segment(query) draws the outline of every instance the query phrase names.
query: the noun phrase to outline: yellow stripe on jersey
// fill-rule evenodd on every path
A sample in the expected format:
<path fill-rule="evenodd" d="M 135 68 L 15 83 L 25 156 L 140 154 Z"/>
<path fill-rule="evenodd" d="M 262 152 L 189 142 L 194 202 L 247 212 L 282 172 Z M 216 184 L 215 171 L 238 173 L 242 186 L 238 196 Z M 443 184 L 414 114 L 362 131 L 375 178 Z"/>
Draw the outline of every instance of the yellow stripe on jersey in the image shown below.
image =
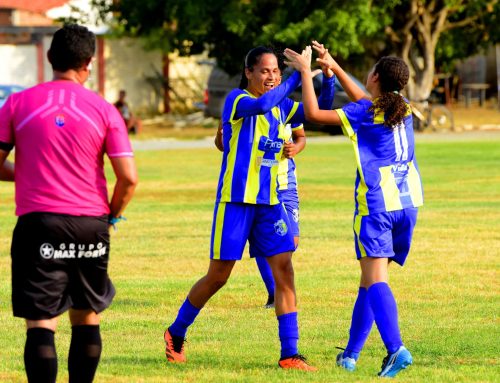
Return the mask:
<path fill-rule="evenodd" d="M 417 170 L 412 161 L 408 164 L 409 166 L 408 173 L 408 177 L 407 181 L 410 192 L 410 194 L 414 207 L 418 207 L 423 205 L 423 199 L 422 186 L 420 176 Z"/>
<path fill-rule="evenodd" d="M 245 189 L 244 200 L 245 203 L 250 203 L 255 204 L 260 187 L 260 171 L 262 160 L 265 152 L 258 149 L 261 136 L 265 136 L 268 134 L 270 125 L 264 115 L 257 115 L 251 154 Z M 250 167 L 255 167 L 255 171 L 251 171 Z"/>
<path fill-rule="evenodd" d="M 288 187 L 288 179 L 289 161 L 286 157 L 279 162 L 278 171 L 278 178 L 279 190 L 286 190 Z"/>
<path fill-rule="evenodd" d="M 341 121 L 343 133 L 348 137 L 349 137 L 353 145 L 354 149 L 357 166 L 358 171 L 360 175 L 360 181 L 358 187 L 356 191 L 357 196 L 356 197 L 358 204 L 358 211 L 360 215 L 368 215 L 369 211 L 366 198 L 366 195 L 368 191 L 368 188 L 365 181 L 361 164 L 360 156 L 357 139 L 357 135 L 354 131 L 345 113 L 342 109 L 336 109 Z"/>
<path fill-rule="evenodd" d="M 382 192 L 386 209 L 386 211 L 391 211 L 403 209 L 400 198 L 400 192 L 395 180 L 394 175 L 392 171 L 392 165 L 379 168 L 381 176 L 380 185 Z"/>
<path fill-rule="evenodd" d="M 229 148 L 234 148 L 234 150 L 230 150 L 228 154 L 227 159 L 226 168 L 223 180 L 223 186 L 221 192 L 221 199 L 231 201 L 231 195 L 232 179 L 235 165 L 236 157 L 236 149 L 238 145 L 239 134 L 243 123 L 243 119 L 234 120 L 234 115 L 236 111 L 236 106 L 238 102 L 242 97 L 246 97 L 248 95 L 242 94 L 235 98 L 235 99 L 231 113 L 230 120 L 231 124 L 232 134 L 229 145 Z"/>
<path fill-rule="evenodd" d="M 222 236 L 226 204 L 225 202 L 219 202 L 218 205 L 215 220 L 214 240 L 213 243 L 213 259 L 220 259 L 221 243 Z"/>
<path fill-rule="evenodd" d="M 301 125 L 298 125 L 294 127 L 292 127 L 292 131 L 295 131 L 304 129 L 304 128 L 303 124 L 299 124 Z"/>
<path fill-rule="evenodd" d="M 352 137 L 356 134 L 355 133 L 345 113 L 342 109 L 335 109 L 335 110 L 338 114 L 341 121 L 341 127 L 344 135 L 348 137 Z"/>
<path fill-rule="evenodd" d="M 294 116 L 298 108 L 299 104 L 298 102 L 294 102 L 294 103 L 291 110 L 290 111 L 286 119 L 285 120 L 285 124 Z"/>
<path fill-rule="evenodd" d="M 366 251 L 363 245 L 360 240 L 361 224 L 363 217 L 363 216 L 356 214 L 354 220 L 353 228 L 355 233 L 356 233 L 357 243 L 360 251 L 361 257 L 365 257 L 367 256 Z"/>

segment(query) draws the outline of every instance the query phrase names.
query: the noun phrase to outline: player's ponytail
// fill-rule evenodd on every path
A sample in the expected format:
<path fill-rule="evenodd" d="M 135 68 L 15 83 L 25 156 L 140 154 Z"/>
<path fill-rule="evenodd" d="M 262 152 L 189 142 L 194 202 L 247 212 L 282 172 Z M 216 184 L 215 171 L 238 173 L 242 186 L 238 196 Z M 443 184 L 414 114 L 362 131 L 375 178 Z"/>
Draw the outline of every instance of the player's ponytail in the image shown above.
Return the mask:
<path fill-rule="evenodd" d="M 260 58 L 263 54 L 269 53 L 278 56 L 272 47 L 259 46 L 250 50 L 245 57 L 245 59 L 240 82 L 239 89 L 244 89 L 248 87 L 248 80 L 245 73 L 245 69 L 252 71 L 254 66 L 259 62 Z"/>
<path fill-rule="evenodd" d="M 408 107 L 406 102 L 400 93 L 407 83 L 409 78 L 409 70 L 407 64 L 400 58 L 391 56 L 382 57 L 375 65 L 374 73 L 378 74 L 380 82 L 380 87 L 381 95 L 374 102 L 370 110 L 375 111 L 382 111 L 384 114 L 384 125 L 391 128 L 402 122 L 407 112 Z"/>

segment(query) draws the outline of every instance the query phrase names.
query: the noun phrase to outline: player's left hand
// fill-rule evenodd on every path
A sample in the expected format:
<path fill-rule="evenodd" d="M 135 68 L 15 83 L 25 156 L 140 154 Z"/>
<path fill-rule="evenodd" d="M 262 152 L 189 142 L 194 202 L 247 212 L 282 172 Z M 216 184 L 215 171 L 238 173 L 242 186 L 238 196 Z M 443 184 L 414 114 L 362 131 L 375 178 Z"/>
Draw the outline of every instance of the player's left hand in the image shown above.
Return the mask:
<path fill-rule="evenodd" d="M 294 158 L 298 151 L 296 146 L 295 143 L 291 142 L 285 142 L 283 152 L 284 157 L 288 159 Z"/>

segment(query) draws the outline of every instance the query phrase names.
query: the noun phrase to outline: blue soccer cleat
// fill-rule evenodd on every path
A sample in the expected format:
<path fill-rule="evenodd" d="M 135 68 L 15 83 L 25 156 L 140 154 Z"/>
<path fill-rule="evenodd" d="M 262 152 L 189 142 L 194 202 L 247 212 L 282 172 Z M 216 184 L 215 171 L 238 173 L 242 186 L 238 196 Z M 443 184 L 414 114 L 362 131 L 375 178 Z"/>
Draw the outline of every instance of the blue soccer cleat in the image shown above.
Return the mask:
<path fill-rule="evenodd" d="M 396 352 L 389 354 L 384 358 L 381 370 L 378 374 L 381 377 L 393 377 L 400 371 L 407 368 L 413 361 L 411 353 L 402 345 Z"/>
<path fill-rule="evenodd" d="M 356 366 L 356 360 L 352 358 L 343 356 L 343 352 L 341 352 L 337 355 L 336 360 L 336 362 L 337 366 L 341 367 L 349 371 L 354 371 Z"/>

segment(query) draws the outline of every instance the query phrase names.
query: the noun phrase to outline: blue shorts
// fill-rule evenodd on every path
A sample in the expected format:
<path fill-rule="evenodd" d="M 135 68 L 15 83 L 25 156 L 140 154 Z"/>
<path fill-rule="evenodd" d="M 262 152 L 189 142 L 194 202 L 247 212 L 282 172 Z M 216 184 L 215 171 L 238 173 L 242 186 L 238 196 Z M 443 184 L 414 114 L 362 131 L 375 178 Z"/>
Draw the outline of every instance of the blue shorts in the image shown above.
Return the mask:
<path fill-rule="evenodd" d="M 258 205 L 241 203 L 219 202 L 215 205 L 211 239 L 210 258 L 224 260 L 241 260 L 247 239 L 250 245 L 249 251 L 251 257 L 263 256 L 267 257 L 286 252 L 293 252 L 295 248 L 293 235 L 289 229 L 290 223 L 286 210 L 282 204 L 272 205 Z"/>
<path fill-rule="evenodd" d="M 299 199 L 297 189 L 288 189 L 284 190 L 278 190 L 278 196 L 279 200 L 283 203 L 288 214 L 290 225 L 290 230 L 294 237 L 299 237 L 300 233 L 299 228 Z"/>
<path fill-rule="evenodd" d="M 354 221 L 353 226 L 355 241 L 355 248 L 358 261 L 363 257 L 382 257 L 389 258 L 402 266 L 404 264 L 410 249 L 413 231 L 416 223 L 418 210 L 417 208 L 408 208 L 406 209 L 379 213 L 366 216 L 354 215 Z"/>

